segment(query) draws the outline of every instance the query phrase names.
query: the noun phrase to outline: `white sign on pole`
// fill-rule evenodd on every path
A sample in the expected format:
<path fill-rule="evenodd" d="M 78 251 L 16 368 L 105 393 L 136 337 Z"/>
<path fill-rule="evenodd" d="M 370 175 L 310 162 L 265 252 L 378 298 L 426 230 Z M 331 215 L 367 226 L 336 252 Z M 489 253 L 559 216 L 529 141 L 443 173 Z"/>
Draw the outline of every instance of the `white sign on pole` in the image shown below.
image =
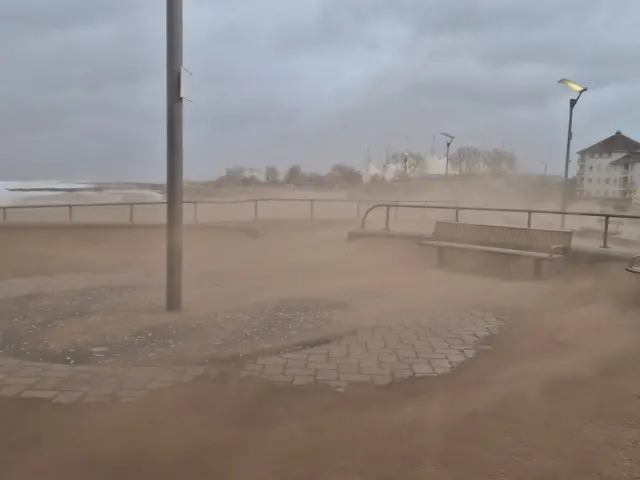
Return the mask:
<path fill-rule="evenodd" d="M 182 66 L 180 74 L 180 98 L 187 101 L 192 102 L 192 73 L 188 70 L 183 67 Z"/>

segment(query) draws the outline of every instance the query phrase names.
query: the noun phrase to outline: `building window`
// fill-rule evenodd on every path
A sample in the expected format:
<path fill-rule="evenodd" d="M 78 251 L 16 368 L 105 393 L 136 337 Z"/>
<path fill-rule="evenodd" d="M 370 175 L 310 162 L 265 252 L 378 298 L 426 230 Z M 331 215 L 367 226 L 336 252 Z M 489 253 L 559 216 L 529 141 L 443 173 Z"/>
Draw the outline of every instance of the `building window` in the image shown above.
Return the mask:
<path fill-rule="evenodd" d="M 605 180 L 605 184 L 610 184 L 610 178 L 606 178 Z"/>
<path fill-rule="evenodd" d="M 591 165 L 588 170 L 590 171 L 588 172 L 593 172 L 593 166 Z"/>
<path fill-rule="evenodd" d="M 592 178 L 588 178 L 587 181 L 588 183 L 592 183 Z"/>
<path fill-rule="evenodd" d="M 599 174 L 602 170 L 602 167 L 603 166 L 599 165 L 597 167 L 597 171 Z"/>

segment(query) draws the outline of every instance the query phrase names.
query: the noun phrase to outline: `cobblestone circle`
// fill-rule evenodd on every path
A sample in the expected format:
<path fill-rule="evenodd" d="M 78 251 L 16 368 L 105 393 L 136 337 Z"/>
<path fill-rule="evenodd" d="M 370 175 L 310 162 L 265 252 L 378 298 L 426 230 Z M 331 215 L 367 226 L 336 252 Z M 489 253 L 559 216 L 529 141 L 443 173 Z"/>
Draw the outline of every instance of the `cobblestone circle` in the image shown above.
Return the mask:
<path fill-rule="evenodd" d="M 448 373 L 466 360 L 474 356 L 479 348 L 485 347 L 483 340 L 498 332 L 504 320 L 490 313 L 470 312 L 462 315 L 438 315 L 421 320 L 404 322 L 394 326 L 375 327 L 360 331 L 328 344 L 273 356 L 262 357 L 246 366 L 243 375 L 259 377 L 279 384 L 299 386 L 317 384 L 327 384 L 336 389 L 343 389 L 350 383 L 374 383 L 381 386 L 415 377 L 433 376 Z"/>
<path fill-rule="evenodd" d="M 497 333 L 504 320 L 489 313 L 471 312 L 462 315 L 452 314 L 431 316 L 427 319 L 365 329 L 324 345 L 271 356 L 260 357 L 243 366 L 242 375 L 256 377 L 282 385 L 300 386 L 324 384 L 342 391 L 348 384 L 365 382 L 384 385 L 414 377 L 434 376 L 447 373 L 466 360 L 474 356 L 487 337 Z M 139 399 L 153 391 L 189 382 L 200 376 L 216 377 L 217 368 L 201 366 L 179 367 L 124 367 L 64 365 L 28 362 L 16 359 L 0 357 L 0 397 L 34 398 L 59 403 L 119 401 L 127 402 Z"/>

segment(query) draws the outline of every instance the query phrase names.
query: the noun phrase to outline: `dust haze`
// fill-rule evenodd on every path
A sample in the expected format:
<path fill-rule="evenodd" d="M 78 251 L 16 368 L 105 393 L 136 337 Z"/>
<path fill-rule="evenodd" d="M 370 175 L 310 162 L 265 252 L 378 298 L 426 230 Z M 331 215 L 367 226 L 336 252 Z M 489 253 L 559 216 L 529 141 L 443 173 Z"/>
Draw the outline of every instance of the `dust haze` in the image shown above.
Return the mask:
<path fill-rule="evenodd" d="M 260 220 L 252 220 L 241 204 L 200 212 L 208 222 L 220 221 L 254 225 L 261 237 L 253 238 L 241 230 L 219 230 L 187 225 L 185 232 L 185 312 L 163 314 L 164 236 L 158 212 L 140 210 L 134 227 L 120 223 L 116 212 L 90 206 L 69 225 L 52 210 L 33 219 L 26 210 L 0 230 L 3 328 L 30 348 L 10 350 L 14 358 L 35 362 L 40 354 L 55 362 L 75 361 L 97 367 L 208 365 L 222 372 L 213 380 L 203 379 L 158 391 L 130 404 L 111 403 L 59 405 L 18 398 L 3 398 L 0 410 L 5 431 L 0 449 L 5 478 L 91 478 L 111 478 L 125 473 L 162 479 L 183 475 L 236 479 L 331 478 L 491 478 L 503 473 L 511 478 L 528 478 L 534 461 L 539 475 L 589 477 L 596 471 L 611 479 L 637 475 L 636 429 L 630 419 L 637 418 L 637 376 L 632 366 L 637 360 L 638 279 L 623 272 L 624 262 L 578 263 L 548 281 L 481 276 L 476 273 L 436 269 L 434 256 L 415 243 L 381 239 L 346 242 L 346 232 L 360 224 L 349 198 L 362 198 L 360 191 L 314 192 L 337 201 L 317 204 L 314 221 L 308 218 L 308 205 L 283 202 L 261 205 Z M 505 328 L 483 351 L 450 374 L 379 387 L 352 384 L 341 394 L 324 387 L 290 388 L 239 375 L 239 367 L 264 352 L 277 352 L 382 324 L 390 328 L 409 319 L 473 310 L 491 311 L 507 320 Z M 535 207 L 546 203 L 498 180 L 438 182 L 420 194 L 413 185 L 393 192 L 400 199 Z M 392 220 L 394 230 L 427 230 L 451 212 L 400 211 Z M 26 314 L 39 316 L 39 328 L 22 328 L 10 320 Z M 274 188 L 268 196 L 286 199 L 314 193 Z M 218 193 L 224 198 L 246 199 L 246 188 L 230 187 Z M 523 219 L 496 214 L 485 223 L 518 224 Z M 101 347 L 99 356 L 81 356 L 82 346 Z M 142 334 L 156 337 L 156 343 L 130 343 Z M 371 204 L 390 192 L 371 193 Z M 574 434 L 588 424 L 589 436 Z M 381 228 L 374 215 L 369 228 Z"/>
<path fill-rule="evenodd" d="M 640 478 L 638 431 L 640 277 L 624 271 L 640 240 L 640 221 L 628 220 L 610 228 L 609 249 L 601 248 L 603 225 L 594 217 L 567 216 L 566 228 L 573 230 L 571 260 L 546 280 L 532 280 L 530 268 L 500 271 L 503 264 L 460 262 L 439 269 L 436 252 L 414 240 L 431 234 L 439 220 L 559 230 L 557 214 L 452 210 L 456 206 L 557 210 L 562 186 L 553 175 L 562 170 L 568 93 L 555 82 L 569 76 L 589 86 L 574 123 L 574 147 L 585 147 L 619 128 L 628 132 L 639 126 L 630 98 L 638 91 L 637 2 L 480 0 L 466 5 L 434 1 L 308 0 L 241 3 L 185 1 L 185 65 L 194 72 L 195 98 L 185 109 L 184 304 L 182 312 L 165 312 L 166 210 L 162 201 L 134 205 L 123 201 L 163 197 L 162 187 L 95 193 L 68 191 L 0 209 L 0 477 L 4 480 L 43 479 L 186 478 L 294 480 L 542 478 L 623 479 Z M 12 0 L 0 5 L 0 46 L 5 74 L 0 86 L 0 178 L 4 180 L 47 180 L 99 182 L 163 182 L 165 169 L 164 5 L 154 0 L 132 2 Z M 366 158 L 381 166 L 388 151 L 443 155 L 442 131 L 456 135 L 456 147 L 505 150 L 517 156 L 518 171 L 545 175 L 458 175 L 356 185 L 227 184 L 213 180 L 234 166 L 327 172 L 336 163 L 360 170 Z M 347 240 L 348 231 L 383 231 L 386 223 L 391 231 L 415 236 Z M 572 200 L 570 211 L 613 212 L 613 204 Z M 89 199 L 117 198 L 121 204 L 100 205 Z M 435 208 L 401 208 L 402 203 Z"/>

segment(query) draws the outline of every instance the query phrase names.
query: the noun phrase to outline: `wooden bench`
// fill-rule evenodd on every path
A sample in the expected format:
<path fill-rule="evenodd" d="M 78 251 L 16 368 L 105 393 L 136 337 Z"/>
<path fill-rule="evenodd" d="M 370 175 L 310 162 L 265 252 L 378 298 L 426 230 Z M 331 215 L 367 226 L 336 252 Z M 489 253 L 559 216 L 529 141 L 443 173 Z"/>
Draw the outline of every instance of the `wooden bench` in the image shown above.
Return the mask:
<path fill-rule="evenodd" d="M 635 274 L 640 274 L 640 255 L 635 255 L 631 260 L 629 265 L 625 270 L 628 272 Z"/>
<path fill-rule="evenodd" d="M 532 229 L 530 228 L 437 221 L 432 236 L 419 242 L 419 244 L 437 248 L 438 266 L 445 267 L 445 251 L 450 250 L 460 250 L 507 256 L 529 258 L 533 261 L 533 277 L 541 277 L 543 262 L 552 262 L 563 259 L 571 247 L 572 232 L 565 230 Z"/>

